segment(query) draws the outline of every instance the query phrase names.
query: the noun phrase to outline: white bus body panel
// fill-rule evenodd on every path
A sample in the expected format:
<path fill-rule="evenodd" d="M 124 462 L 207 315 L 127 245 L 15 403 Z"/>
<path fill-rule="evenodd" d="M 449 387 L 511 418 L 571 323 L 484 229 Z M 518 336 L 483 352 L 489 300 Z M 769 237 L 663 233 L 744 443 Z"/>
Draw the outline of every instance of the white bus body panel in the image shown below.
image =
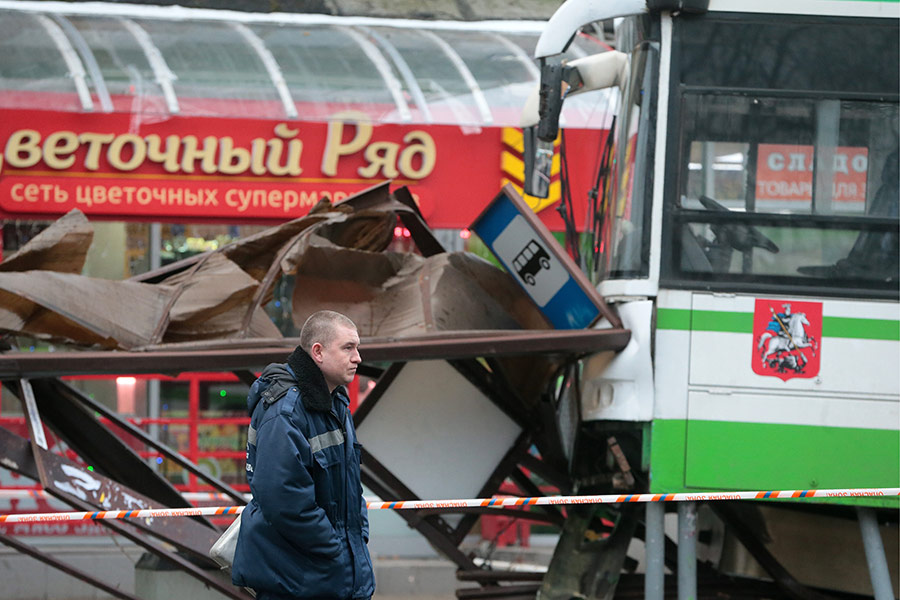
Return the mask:
<path fill-rule="evenodd" d="M 657 328 L 654 361 L 656 372 L 653 418 L 799 425 L 888 430 L 900 429 L 900 343 L 892 339 L 868 339 L 823 335 L 819 342 L 820 366 L 817 376 L 808 378 L 795 377 L 784 381 L 777 377 L 757 375 L 752 368 L 752 361 L 759 360 L 755 334 L 704 330 L 693 327 Z M 694 315 L 701 311 L 753 315 L 756 297 L 741 295 L 662 290 L 658 299 L 660 310 L 688 311 Z M 900 315 L 900 307 L 894 302 L 822 299 L 822 317 L 876 319 L 895 323 Z M 809 302 L 809 298 L 783 297 L 784 302 Z"/>
<path fill-rule="evenodd" d="M 584 360 L 582 403 L 582 420 L 648 421 L 652 418 L 653 406 L 653 365 L 651 357 L 652 330 L 651 325 L 653 302 L 648 300 L 630 302 L 620 305 L 618 309 L 624 328 L 631 330 L 632 336 L 627 346 L 610 360 L 605 352 Z"/>
<path fill-rule="evenodd" d="M 751 362 L 758 359 L 752 334 L 694 330 L 691 334 L 690 357 L 690 385 L 695 386 L 710 386 L 770 390 L 774 392 L 794 391 L 895 396 L 900 392 L 900 377 L 896 376 L 900 358 L 897 341 L 828 337 L 822 340 L 819 348 L 821 364 L 819 374 L 812 378 L 794 378 L 784 381 L 776 377 L 756 375 L 751 368 Z M 839 317 L 894 320 L 898 319 L 898 304 L 891 302 L 830 300 L 825 298 L 822 302 L 823 320 L 829 317 Z M 732 313 L 754 313 L 755 297 L 718 294 L 693 293 L 692 311 L 718 311 Z M 808 298 L 778 297 L 785 302 L 812 300 Z M 886 377 L 885 373 L 895 373 L 893 377 Z"/>

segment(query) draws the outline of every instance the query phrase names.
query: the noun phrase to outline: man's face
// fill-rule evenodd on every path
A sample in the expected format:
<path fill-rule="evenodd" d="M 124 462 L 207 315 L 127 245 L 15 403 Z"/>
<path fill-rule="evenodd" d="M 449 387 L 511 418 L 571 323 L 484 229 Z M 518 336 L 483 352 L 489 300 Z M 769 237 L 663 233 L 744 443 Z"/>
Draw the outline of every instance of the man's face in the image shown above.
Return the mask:
<path fill-rule="evenodd" d="M 356 328 L 336 325 L 330 341 L 326 344 L 313 344 L 312 355 L 323 374 L 331 392 L 340 385 L 348 385 L 355 376 L 357 367 L 362 360 L 358 351 L 359 343 L 359 337 Z"/>

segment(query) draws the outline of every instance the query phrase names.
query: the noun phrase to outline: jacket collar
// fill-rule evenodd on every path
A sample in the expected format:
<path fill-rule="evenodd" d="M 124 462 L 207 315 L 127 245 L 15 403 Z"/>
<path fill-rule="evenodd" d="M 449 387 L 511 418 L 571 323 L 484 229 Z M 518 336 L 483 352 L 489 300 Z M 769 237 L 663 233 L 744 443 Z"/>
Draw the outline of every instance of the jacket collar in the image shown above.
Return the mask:
<path fill-rule="evenodd" d="M 332 395 L 329 391 L 324 376 L 318 366 L 304 350 L 298 346 L 287 359 L 287 363 L 295 375 L 303 405 L 308 410 L 323 412 L 330 412 L 333 406 Z M 337 394 L 340 387 L 335 390 Z"/>

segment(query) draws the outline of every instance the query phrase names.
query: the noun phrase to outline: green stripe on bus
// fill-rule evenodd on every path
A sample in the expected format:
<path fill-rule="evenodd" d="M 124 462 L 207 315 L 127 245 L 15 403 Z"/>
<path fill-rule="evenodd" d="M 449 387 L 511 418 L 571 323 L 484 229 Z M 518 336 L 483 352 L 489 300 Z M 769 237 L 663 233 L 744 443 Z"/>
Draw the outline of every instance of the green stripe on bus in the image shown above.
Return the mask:
<path fill-rule="evenodd" d="M 883 430 L 802 425 L 689 420 L 686 431 L 686 459 L 685 484 L 693 488 L 707 486 L 755 490 L 830 488 L 897 487 L 900 483 L 900 431 L 887 429 Z"/>
<path fill-rule="evenodd" d="M 867 319 L 832 317 L 824 316 L 822 335 L 830 337 L 857 338 L 900 341 L 900 321 L 880 319 Z"/>
<path fill-rule="evenodd" d="M 888 487 L 900 486 L 900 431 L 890 430 L 739 422 L 655 419 L 652 423 L 651 444 L 651 492 L 656 493 L 698 490 L 777 490 Z M 851 504 L 898 507 L 898 498 L 852 500 Z"/>
<path fill-rule="evenodd" d="M 657 328 L 665 330 L 685 330 L 739 333 L 752 333 L 753 321 L 753 313 L 745 313 L 718 311 L 660 308 L 657 312 Z M 822 325 L 822 337 L 830 337 L 900 341 L 900 321 L 885 319 L 874 319 L 835 317 L 825 316 Z"/>
<path fill-rule="evenodd" d="M 676 330 L 690 330 L 691 320 L 691 311 L 688 309 L 677 309 L 660 308 L 657 310 L 656 323 L 657 329 Z"/>
<path fill-rule="evenodd" d="M 698 310 L 694 310 L 692 316 L 692 330 L 699 331 L 708 331 L 742 333 L 752 333 L 753 325 L 753 314 L 732 312 Z"/>

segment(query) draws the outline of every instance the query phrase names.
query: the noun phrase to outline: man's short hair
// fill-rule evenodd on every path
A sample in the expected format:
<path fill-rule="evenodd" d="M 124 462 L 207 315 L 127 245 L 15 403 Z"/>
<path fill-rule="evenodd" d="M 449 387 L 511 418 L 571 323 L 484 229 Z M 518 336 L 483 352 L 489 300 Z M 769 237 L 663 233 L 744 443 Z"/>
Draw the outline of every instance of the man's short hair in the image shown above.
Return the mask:
<path fill-rule="evenodd" d="M 338 312 L 329 310 L 321 310 L 312 314 L 305 322 L 301 329 L 299 346 L 305 351 L 309 353 L 313 344 L 318 342 L 326 346 L 332 340 L 336 326 L 343 326 L 356 330 L 357 328 L 354 322 L 346 316 Z"/>

